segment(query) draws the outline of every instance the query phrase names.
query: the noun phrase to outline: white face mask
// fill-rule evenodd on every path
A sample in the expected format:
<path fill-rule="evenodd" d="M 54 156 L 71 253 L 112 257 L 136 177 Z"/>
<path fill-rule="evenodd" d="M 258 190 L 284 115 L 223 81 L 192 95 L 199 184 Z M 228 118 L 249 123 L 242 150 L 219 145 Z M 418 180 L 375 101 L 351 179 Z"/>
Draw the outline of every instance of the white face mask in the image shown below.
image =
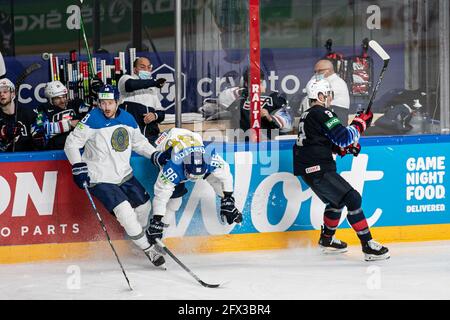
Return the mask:
<path fill-rule="evenodd" d="M 317 82 L 318 81 L 325 79 L 325 75 L 324 74 L 316 73 L 314 76 Z"/>
<path fill-rule="evenodd" d="M 140 70 L 138 74 L 139 78 L 144 80 L 148 80 L 152 78 L 151 73 L 151 72 L 143 70 Z"/>

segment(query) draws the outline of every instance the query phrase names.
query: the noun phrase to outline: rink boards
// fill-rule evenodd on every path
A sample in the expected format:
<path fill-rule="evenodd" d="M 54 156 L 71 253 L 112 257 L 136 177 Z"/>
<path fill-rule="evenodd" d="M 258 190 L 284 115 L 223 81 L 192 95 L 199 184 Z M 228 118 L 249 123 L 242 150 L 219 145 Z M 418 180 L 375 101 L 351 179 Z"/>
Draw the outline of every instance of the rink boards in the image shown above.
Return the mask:
<path fill-rule="evenodd" d="M 188 184 L 189 193 L 184 197 L 182 206 L 165 232 L 167 244 L 179 252 L 213 252 L 270 249 L 316 245 L 322 219 L 324 205 L 299 178 L 292 175 L 292 147 L 295 141 L 281 141 L 257 146 L 240 144 L 214 144 L 215 148 L 230 164 L 234 176 L 236 204 L 245 217 L 241 225 L 229 226 L 221 224 L 218 218 L 219 202 L 212 188 L 204 181 Z M 338 159 L 338 170 L 363 196 L 363 208 L 375 238 L 382 242 L 421 241 L 450 239 L 449 201 L 446 193 L 450 179 L 446 176 L 450 146 L 450 138 L 446 136 L 411 136 L 413 137 L 365 138 L 361 141 L 363 149 L 359 157 Z M 101 250 L 110 250 L 99 225 L 84 193 L 73 184 L 70 167 L 62 151 L 26 154 L 0 154 L 0 263 L 10 263 L 52 259 L 78 258 L 96 254 Z M 149 160 L 134 155 L 132 163 L 136 176 L 151 194 L 157 172 Z M 99 205 L 111 236 L 123 254 L 131 250 L 120 227 L 108 213 Z M 338 235 L 343 240 L 356 244 L 357 239 L 346 220 L 344 211 Z"/>

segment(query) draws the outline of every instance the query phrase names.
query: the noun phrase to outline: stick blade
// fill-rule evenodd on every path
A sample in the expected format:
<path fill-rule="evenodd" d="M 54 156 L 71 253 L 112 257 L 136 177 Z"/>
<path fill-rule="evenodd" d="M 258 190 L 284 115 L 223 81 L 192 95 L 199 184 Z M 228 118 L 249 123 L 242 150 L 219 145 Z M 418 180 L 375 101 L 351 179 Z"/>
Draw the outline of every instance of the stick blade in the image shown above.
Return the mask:
<path fill-rule="evenodd" d="M 209 288 L 217 288 L 222 284 L 209 284 L 201 280 L 197 281 L 204 287 Z"/>
<path fill-rule="evenodd" d="M 390 57 L 377 41 L 373 40 L 372 39 L 369 43 L 369 45 L 384 61 L 389 60 L 390 60 Z"/>

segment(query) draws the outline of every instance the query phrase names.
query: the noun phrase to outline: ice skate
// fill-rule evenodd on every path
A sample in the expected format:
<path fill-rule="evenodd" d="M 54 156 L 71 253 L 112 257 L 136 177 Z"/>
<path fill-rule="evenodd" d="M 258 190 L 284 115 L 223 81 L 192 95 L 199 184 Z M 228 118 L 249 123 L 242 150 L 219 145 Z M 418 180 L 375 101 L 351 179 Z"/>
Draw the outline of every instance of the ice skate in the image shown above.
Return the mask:
<path fill-rule="evenodd" d="M 362 249 L 365 256 L 365 261 L 369 261 L 386 260 L 390 258 L 390 256 L 388 248 L 383 246 L 377 242 L 373 240 L 370 240 L 362 245 Z"/>
<path fill-rule="evenodd" d="M 321 230 L 321 234 L 319 242 L 319 245 L 322 250 L 323 253 L 329 254 L 340 253 L 344 253 L 348 251 L 347 247 L 347 243 L 335 238 L 334 236 L 328 237 L 326 237 L 324 233 L 324 229 L 322 226 Z"/>
<path fill-rule="evenodd" d="M 144 251 L 144 252 L 148 258 L 152 263 L 154 266 L 163 268 L 164 270 L 165 268 L 165 260 L 162 254 L 156 247 L 156 245 L 152 245 L 151 247 L 145 250 Z"/>

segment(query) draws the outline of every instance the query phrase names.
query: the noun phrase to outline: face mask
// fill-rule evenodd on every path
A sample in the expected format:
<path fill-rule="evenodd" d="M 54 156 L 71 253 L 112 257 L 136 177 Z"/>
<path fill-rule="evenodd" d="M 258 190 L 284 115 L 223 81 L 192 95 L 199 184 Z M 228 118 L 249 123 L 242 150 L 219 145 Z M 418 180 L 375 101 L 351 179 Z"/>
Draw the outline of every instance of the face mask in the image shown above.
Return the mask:
<path fill-rule="evenodd" d="M 323 74 L 315 74 L 315 78 L 317 82 L 318 81 L 325 79 L 325 75 Z"/>
<path fill-rule="evenodd" d="M 140 70 L 138 75 L 140 79 L 147 80 L 152 78 L 151 73 L 151 72 L 143 70 Z"/>

